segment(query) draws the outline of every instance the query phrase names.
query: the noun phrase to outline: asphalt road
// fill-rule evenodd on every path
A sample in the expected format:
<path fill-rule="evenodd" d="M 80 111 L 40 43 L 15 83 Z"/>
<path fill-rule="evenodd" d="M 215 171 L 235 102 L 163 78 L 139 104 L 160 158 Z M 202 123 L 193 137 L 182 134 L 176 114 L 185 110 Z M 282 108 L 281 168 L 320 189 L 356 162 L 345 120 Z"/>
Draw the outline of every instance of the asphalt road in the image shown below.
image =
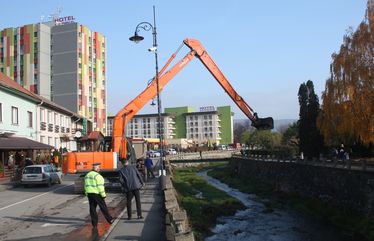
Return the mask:
<path fill-rule="evenodd" d="M 0 192 L 0 240 L 65 240 L 69 239 L 74 240 L 74 234 L 81 230 L 90 230 L 90 221 L 88 203 L 87 198 L 83 195 L 74 194 L 73 184 L 75 176 L 66 176 L 61 184 L 56 184 L 50 187 L 38 186 L 33 186 L 28 188 L 20 187 Z M 123 201 L 123 195 L 119 193 L 108 193 L 106 200 L 108 207 L 117 207 L 120 202 Z M 75 240 L 81 240 L 77 236 Z"/>

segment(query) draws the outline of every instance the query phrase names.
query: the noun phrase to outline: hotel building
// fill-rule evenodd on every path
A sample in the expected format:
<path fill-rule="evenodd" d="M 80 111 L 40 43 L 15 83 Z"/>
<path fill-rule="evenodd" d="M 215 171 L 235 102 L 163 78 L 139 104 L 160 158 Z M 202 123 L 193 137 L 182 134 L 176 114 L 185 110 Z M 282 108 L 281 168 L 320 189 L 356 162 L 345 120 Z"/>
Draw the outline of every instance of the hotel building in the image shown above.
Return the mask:
<path fill-rule="evenodd" d="M 85 26 L 78 23 L 71 17 L 57 18 L 53 21 L 27 25 L 0 30 L 0 71 L 14 80 L 28 90 L 54 102 L 85 118 L 84 122 L 91 121 L 94 129 L 106 133 L 106 112 L 107 106 L 106 87 L 107 83 L 106 76 L 106 38 L 101 34 L 91 30 Z"/>

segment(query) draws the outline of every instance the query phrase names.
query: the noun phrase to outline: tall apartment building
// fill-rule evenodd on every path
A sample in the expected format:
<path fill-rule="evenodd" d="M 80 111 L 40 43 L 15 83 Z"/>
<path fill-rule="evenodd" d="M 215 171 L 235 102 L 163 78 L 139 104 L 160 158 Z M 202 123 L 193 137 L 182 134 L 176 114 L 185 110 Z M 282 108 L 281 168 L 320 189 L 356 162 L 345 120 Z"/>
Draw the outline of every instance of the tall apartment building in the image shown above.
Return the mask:
<path fill-rule="evenodd" d="M 15 80 L 25 88 L 54 102 L 86 118 L 93 123 L 93 130 L 106 131 L 106 54 L 106 39 L 102 34 L 92 31 L 85 26 L 75 22 L 73 17 L 64 17 L 48 22 L 26 25 L 14 28 L 7 28 L 0 31 L 0 71 Z"/>

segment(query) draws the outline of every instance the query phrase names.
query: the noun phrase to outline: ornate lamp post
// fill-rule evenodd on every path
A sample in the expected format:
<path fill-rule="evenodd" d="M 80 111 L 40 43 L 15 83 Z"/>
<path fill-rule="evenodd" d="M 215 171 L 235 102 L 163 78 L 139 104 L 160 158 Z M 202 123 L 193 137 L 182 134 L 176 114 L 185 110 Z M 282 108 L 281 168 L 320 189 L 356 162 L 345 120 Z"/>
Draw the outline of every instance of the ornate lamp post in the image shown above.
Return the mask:
<path fill-rule="evenodd" d="M 163 131 L 161 125 L 161 119 L 162 121 L 161 112 L 161 103 L 159 87 L 158 62 L 157 39 L 156 25 L 155 10 L 155 6 L 153 6 L 153 25 L 148 22 L 141 22 L 136 26 L 134 36 L 130 37 L 129 40 L 138 43 L 144 39 L 144 37 L 137 34 L 142 29 L 146 31 L 152 30 L 153 40 L 153 47 L 148 49 L 149 51 L 154 53 L 155 59 L 155 77 L 157 89 L 157 95 L 158 115 L 158 129 L 160 145 L 160 161 L 161 169 L 159 172 L 161 183 L 161 188 L 165 190 L 165 176 L 166 174 L 164 165 L 164 161 L 163 138 Z"/>

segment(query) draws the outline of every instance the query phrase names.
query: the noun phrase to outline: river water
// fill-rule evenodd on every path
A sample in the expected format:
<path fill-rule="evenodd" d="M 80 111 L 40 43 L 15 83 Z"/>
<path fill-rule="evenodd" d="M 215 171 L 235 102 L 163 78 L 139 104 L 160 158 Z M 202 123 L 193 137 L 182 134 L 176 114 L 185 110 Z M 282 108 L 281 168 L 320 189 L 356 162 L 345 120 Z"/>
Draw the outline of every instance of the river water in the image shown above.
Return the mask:
<path fill-rule="evenodd" d="M 336 241 L 341 240 L 336 232 L 318 223 L 312 221 L 290 209 L 276 209 L 272 212 L 266 212 L 265 206 L 259 201 L 256 195 L 243 193 L 226 185 L 218 180 L 207 175 L 207 171 L 197 173 L 198 175 L 206 179 L 209 184 L 225 192 L 231 196 L 239 200 L 246 206 L 245 210 L 237 211 L 234 216 L 224 217 L 220 217 L 215 227 L 212 229 L 213 235 L 205 239 L 205 241 Z"/>

